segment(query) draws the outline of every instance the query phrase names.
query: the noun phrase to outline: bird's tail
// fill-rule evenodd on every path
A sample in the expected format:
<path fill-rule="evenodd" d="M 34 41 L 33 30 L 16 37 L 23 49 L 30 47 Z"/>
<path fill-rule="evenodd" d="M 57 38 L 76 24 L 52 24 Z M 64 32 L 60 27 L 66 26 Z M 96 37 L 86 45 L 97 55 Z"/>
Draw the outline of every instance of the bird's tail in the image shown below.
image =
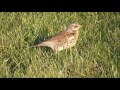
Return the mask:
<path fill-rule="evenodd" d="M 41 42 L 41 43 L 29 46 L 32 47 L 36 47 L 43 46 L 47 46 L 49 45 L 45 42 Z"/>

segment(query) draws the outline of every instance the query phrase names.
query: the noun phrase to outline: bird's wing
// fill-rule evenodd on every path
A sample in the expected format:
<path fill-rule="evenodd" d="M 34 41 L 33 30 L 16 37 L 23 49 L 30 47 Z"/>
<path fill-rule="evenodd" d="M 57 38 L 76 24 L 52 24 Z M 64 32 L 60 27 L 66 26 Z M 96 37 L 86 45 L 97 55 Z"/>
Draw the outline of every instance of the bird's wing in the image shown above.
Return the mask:
<path fill-rule="evenodd" d="M 57 35 L 54 37 L 53 37 L 47 41 L 54 42 L 57 46 L 62 45 L 68 42 L 69 39 L 72 39 L 72 36 L 74 39 L 74 34 L 64 31 L 63 31 Z"/>

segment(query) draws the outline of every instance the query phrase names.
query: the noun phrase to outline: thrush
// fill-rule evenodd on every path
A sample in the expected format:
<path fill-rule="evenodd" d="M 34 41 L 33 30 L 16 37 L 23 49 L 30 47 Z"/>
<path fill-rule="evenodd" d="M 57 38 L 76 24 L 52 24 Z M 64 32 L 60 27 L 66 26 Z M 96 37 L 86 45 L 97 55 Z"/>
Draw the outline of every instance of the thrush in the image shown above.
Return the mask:
<path fill-rule="evenodd" d="M 52 50 L 57 52 L 71 47 L 75 46 L 76 42 L 77 44 L 78 36 L 78 32 L 79 30 L 82 26 L 77 23 L 73 23 L 69 25 L 66 29 L 55 36 L 48 40 L 44 41 L 30 47 L 34 47 L 43 46 L 50 47 Z"/>

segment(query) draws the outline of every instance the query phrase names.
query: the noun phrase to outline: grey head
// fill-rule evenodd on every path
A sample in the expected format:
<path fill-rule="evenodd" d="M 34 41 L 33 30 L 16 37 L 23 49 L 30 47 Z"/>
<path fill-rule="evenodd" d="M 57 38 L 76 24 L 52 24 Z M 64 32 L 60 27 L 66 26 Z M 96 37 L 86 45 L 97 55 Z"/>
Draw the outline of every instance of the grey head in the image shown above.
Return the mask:
<path fill-rule="evenodd" d="M 67 31 L 71 33 L 73 33 L 79 30 L 82 26 L 78 23 L 73 23 L 69 25 L 66 30 Z"/>

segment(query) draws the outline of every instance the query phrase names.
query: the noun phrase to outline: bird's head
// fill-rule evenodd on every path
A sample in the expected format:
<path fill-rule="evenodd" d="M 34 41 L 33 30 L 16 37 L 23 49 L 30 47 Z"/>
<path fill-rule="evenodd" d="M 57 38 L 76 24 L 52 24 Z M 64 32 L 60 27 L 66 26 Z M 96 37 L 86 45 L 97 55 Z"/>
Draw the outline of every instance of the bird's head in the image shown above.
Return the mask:
<path fill-rule="evenodd" d="M 71 23 L 73 24 L 70 24 L 66 30 L 71 33 L 73 33 L 79 30 L 82 26 L 80 24 L 76 23 Z"/>

